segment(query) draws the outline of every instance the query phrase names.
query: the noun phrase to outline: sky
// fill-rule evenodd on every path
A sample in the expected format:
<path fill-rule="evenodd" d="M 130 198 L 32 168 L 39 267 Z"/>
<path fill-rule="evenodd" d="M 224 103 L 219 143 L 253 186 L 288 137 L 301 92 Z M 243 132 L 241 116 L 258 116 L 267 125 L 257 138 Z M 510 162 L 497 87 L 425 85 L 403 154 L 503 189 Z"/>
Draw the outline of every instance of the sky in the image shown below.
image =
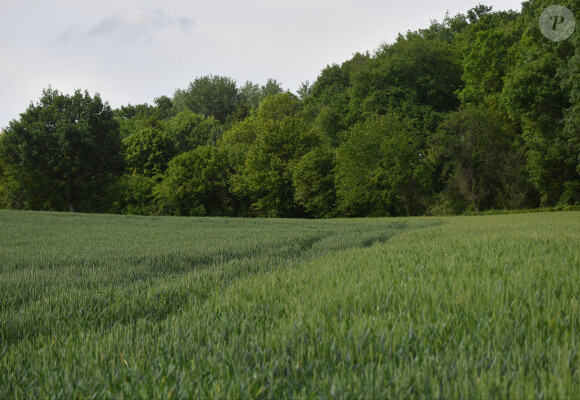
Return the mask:
<path fill-rule="evenodd" d="M 213 74 L 233 78 L 241 87 L 247 80 L 264 85 L 269 77 L 276 79 L 284 88 L 295 92 L 303 81 L 315 81 L 323 68 L 331 64 L 344 62 L 357 52 L 373 51 L 383 43 L 392 43 L 399 33 L 428 27 L 431 20 L 442 21 L 447 10 L 451 16 L 464 12 L 480 3 L 492 6 L 494 10 L 521 10 L 521 0 L 409 0 L 403 1 L 375 0 L 58 0 L 0 0 L 0 128 L 5 127 L 32 103 L 37 101 L 48 86 L 65 93 L 72 93 L 75 89 L 88 90 L 91 95 L 97 93 L 114 108 L 128 104 L 153 103 L 154 98 L 164 95 L 171 97 L 177 89 L 184 89 L 197 77 Z"/>

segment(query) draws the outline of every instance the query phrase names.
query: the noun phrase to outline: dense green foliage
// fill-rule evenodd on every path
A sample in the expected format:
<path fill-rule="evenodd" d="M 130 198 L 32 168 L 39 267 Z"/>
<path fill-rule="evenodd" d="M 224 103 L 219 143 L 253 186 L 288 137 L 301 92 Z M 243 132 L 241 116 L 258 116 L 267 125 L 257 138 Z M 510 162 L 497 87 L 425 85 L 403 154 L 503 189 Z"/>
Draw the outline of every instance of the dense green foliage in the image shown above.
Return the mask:
<path fill-rule="evenodd" d="M 580 391 L 580 269 L 580 212 L 488 216 L 393 219 L 307 220 L 146 217 L 0 211 L 0 375 L 0 398 L 242 398 L 460 398 L 574 398 Z"/>
<path fill-rule="evenodd" d="M 383 116 L 379 116 L 353 126 L 345 136 L 344 140 L 338 148 L 336 172 L 337 176 L 337 190 L 340 208 L 346 215 L 408 215 L 420 213 L 430 174 L 429 166 L 426 161 L 423 139 L 418 131 L 410 121 L 400 121 L 396 115 L 390 114 Z"/>
<path fill-rule="evenodd" d="M 164 96 L 155 99 L 153 104 L 127 105 L 113 111 L 115 121 L 110 121 L 110 110 L 92 119 L 60 118 L 45 98 L 56 91 L 47 91 L 40 102 L 7 127 L 0 143 L 0 206 L 5 208 L 63 210 L 70 204 L 80 211 L 101 211 L 130 214 L 147 214 L 312 217 L 448 214 L 487 210 L 580 205 L 580 28 L 565 41 L 550 41 L 541 34 L 538 23 L 541 12 L 553 2 L 546 0 L 524 1 L 521 11 L 495 12 L 484 4 L 421 29 L 400 35 L 393 43 L 382 43 L 374 53 L 358 53 L 344 63 L 326 66 L 314 83 L 304 82 L 295 95 L 284 91 L 276 80 L 270 79 L 263 85 L 247 81 L 242 87 L 229 77 L 213 75 L 198 77 L 185 89 L 178 89 L 171 98 Z M 74 156 L 83 161 L 87 143 L 98 159 L 105 161 L 110 173 L 93 175 L 87 168 L 71 167 Z M 61 151 L 59 165 L 31 154 L 15 156 L 19 147 L 32 149 L 44 142 L 54 142 L 48 154 Z M 123 148 L 93 138 L 117 137 L 117 125 Z M 580 0 L 559 1 L 578 15 Z M 63 138 L 68 143 L 64 149 L 60 134 L 77 131 L 80 139 Z M 125 159 L 125 173 L 118 178 L 119 156 Z M 76 105 L 65 111 L 74 115 Z"/>
<path fill-rule="evenodd" d="M 31 104 L 19 121 L 13 121 L 10 125 L 0 136 L 0 161 L 5 182 L 0 188 L 0 203 L 8 207 L 57 210 L 81 208 L 86 210 L 99 211 L 103 205 L 103 197 L 99 191 L 113 182 L 114 177 L 122 172 L 123 162 L 120 156 L 120 142 L 117 123 L 109 106 L 103 103 L 98 95 L 92 97 L 86 92 L 76 91 L 72 96 L 64 95 L 50 88 L 43 92 L 41 99 L 35 104 Z"/>
<path fill-rule="evenodd" d="M 213 216 L 233 214 L 234 198 L 229 192 L 228 177 L 228 161 L 224 151 L 213 146 L 200 146 L 195 149 L 181 154 L 170 161 L 168 169 L 161 184 L 156 187 L 157 202 L 165 207 L 163 212 L 175 215 L 184 215 L 201 216 L 208 215 Z"/>

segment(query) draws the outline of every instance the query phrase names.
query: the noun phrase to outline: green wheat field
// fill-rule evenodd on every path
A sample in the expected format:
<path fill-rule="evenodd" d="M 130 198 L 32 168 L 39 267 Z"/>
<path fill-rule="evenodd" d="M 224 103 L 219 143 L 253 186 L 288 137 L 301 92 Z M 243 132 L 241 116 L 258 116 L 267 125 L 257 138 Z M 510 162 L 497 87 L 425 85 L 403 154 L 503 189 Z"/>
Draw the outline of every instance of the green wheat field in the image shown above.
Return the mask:
<path fill-rule="evenodd" d="M 438 218 L 307 220 L 146 217 L 0 211 L 0 398 L 430 398 L 574 398 L 580 393 L 580 212 L 569 212 Z"/>

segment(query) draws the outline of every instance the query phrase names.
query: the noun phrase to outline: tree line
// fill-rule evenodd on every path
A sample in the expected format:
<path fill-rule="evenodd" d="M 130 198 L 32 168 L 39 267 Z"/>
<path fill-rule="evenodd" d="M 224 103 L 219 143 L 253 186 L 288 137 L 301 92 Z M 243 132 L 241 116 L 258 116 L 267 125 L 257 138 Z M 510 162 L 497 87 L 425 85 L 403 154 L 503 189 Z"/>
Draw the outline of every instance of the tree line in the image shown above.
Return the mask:
<path fill-rule="evenodd" d="M 577 30 L 569 39 L 555 43 L 543 37 L 538 26 L 539 15 L 552 2 L 545 0 L 524 1 L 521 11 L 497 12 L 482 4 L 467 12 L 432 22 L 428 28 L 400 34 L 394 43 L 383 44 L 374 52 L 358 53 L 344 63 L 326 66 L 313 84 L 305 81 L 295 95 L 286 90 L 273 78 L 263 85 L 247 82 L 241 87 L 231 78 L 212 75 L 196 78 L 187 88 L 176 91 L 172 97 L 160 96 L 153 104 L 127 105 L 114 110 L 98 96 L 78 90 L 70 96 L 48 87 L 39 100 L 6 127 L 0 136 L 0 208 L 162 215 L 300 217 L 310 218 L 455 214 L 492 209 L 515 209 L 580 204 L 580 36 Z M 560 1 L 574 12 L 580 9 L 580 0 Z"/>

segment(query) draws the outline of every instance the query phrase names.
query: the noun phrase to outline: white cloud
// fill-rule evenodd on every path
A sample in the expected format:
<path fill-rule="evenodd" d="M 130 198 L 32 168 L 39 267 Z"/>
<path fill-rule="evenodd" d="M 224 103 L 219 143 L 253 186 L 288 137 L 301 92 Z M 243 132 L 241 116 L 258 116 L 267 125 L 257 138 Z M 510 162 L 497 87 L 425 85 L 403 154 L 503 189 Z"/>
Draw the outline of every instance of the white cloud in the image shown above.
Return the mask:
<path fill-rule="evenodd" d="M 187 33 L 193 25 L 193 21 L 188 18 L 181 18 L 176 20 L 166 15 L 164 11 L 160 9 L 151 10 L 146 8 L 140 8 L 138 9 L 121 11 L 106 17 L 95 26 L 87 32 L 87 35 L 95 37 L 112 36 L 130 42 L 151 43 L 159 30 L 176 27 L 180 28 Z M 70 30 L 62 37 L 70 37 L 71 33 Z"/>

